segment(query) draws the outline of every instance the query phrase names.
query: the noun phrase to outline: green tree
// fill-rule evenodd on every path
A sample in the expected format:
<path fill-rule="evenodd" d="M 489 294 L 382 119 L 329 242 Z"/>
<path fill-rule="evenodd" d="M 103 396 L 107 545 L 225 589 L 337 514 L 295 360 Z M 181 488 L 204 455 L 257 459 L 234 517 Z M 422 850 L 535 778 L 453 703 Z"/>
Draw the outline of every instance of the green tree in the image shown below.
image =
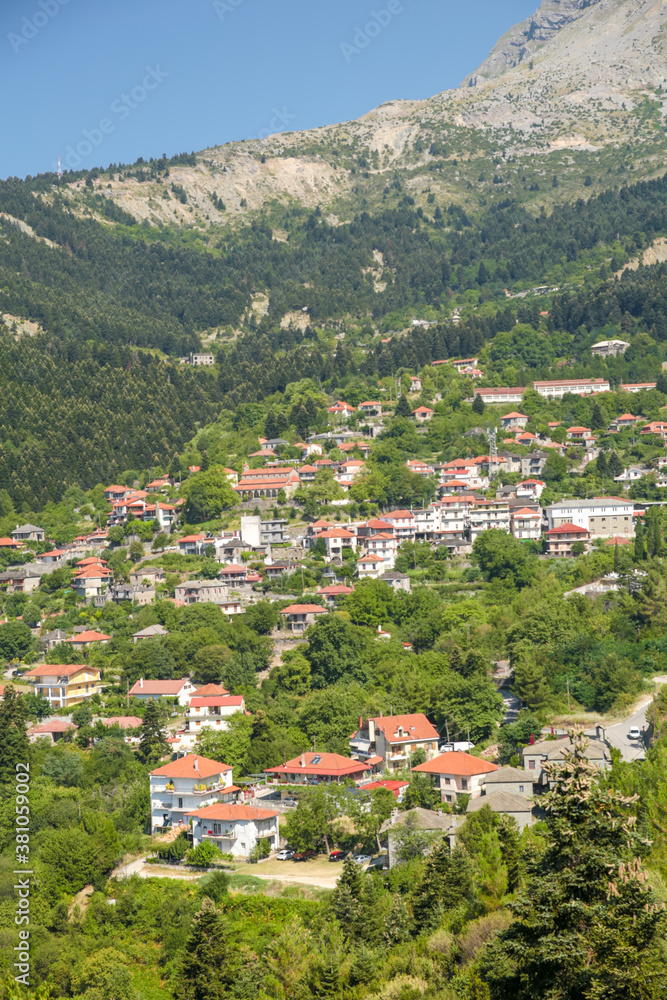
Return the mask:
<path fill-rule="evenodd" d="M 23 607 L 22 620 L 29 628 L 35 628 L 41 624 L 41 612 L 39 606 L 32 601 L 30 601 Z"/>
<path fill-rule="evenodd" d="M 131 561 L 136 564 L 142 560 L 144 556 L 144 546 L 142 542 L 135 539 L 130 543 L 129 550 L 129 556 Z"/>
<path fill-rule="evenodd" d="M 18 763 L 29 765 L 31 757 L 30 746 L 26 732 L 26 712 L 23 697 L 19 695 L 13 685 L 9 684 L 5 689 L 3 700 L 0 703 L 0 783 L 4 784 L 15 783 Z"/>
<path fill-rule="evenodd" d="M 194 523 L 206 522 L 219 517 L 223 511 L 232 508 L 237 502 L 237 498 L 225 473 L 223 468 L 212 468 L 188 478 L 182 489 L 186 499 L 186 515 L 189 522 Z"/>
<path fill-rule="evenodd" d="M 86 958 L 76 966 L 72 976 L 72 987 L 83 1000 L 135 1000 L 136 992 L 132 985 L 131 975 L 127 965 L 126 955 L 114 948 L 102 948 L 97 953 Z"/>
<path fill-rule="evenodd" d="M 269 635 L 277 626 L 280 620 L 280 613 L 275 604 L 269 601 L 261 601 L 246 608 L 243 618 L 245 624 L 259 635 Z"/>
<path fill-rule="evenodd" d="M 311 686 L 311 672 L 310 663 L 303 654 L 300 647 L 282 653 L 282 662 L 271 671 L 271 681 L 275 683 L 279 689 L 293 695 L 302 695 L 307 693 Z"/>
<path fill-rule="evenodd" d="M 171 751 L 163 729 L 162 710 L 157 700 L 151 698 L 146 704 L 140 731 L 140 741 L 137 753 L 138 758 L 145 764 L 152 765 L 156 764 Z"/>
<path fill-rule="evenodd" d="M 664 997 L 667 990 L 667 972 L 659 944 L 665 928 L 665 915 L 638 856 L 645 846 L 637 832 L 632 799 L 601 784 L 599 772 L 585 758 L 585 738 L 576 736 L 562 763 L 547 763 L 551 790 L 542 800 L 546 811 L 546 850 L 527 859 L 528 876 L 525 888 L 511 905 L 515 919 L 492 952 L 496 972 L 487 973 L 492 998 L 526 1000 L 547 996 L 567 1000 L 604 997 L 610 1000 L 652 1000 Z"/>
<path fill-rule="evenodd" d="M 200 912 L 194 918 L 191 931 L 180 958 L 177 973 L 174 978 L 173 997 L 177 1000 L 222 1000 L 229 995 L 228 988 L 234 984 L 238 965 L 234 949 L 228 940 L 227 925 L 211 900 L 204 898 Z"/>
<path fill-rule="evenodd" d="M 646 560 L 646 550 L 644 528 L 642 518 L 638 516 L 636 523 L 635 533 L 634 554 L 635 561 L 640 562 Z"/>
<path fill-rule="evenodd" d="M 196 847 L 188 851 L 187 858 L 189 864 L 209 868 L 220 856 L 220 852 L 210 840 L 204 840 Z"/>
<path fill-rule="evenodd" d="M 406 395 L 402 393 L 397 403 L 395 410 L 395 417 L 411 418 L 412 414 L 412 410 Z"/>
<path fill-rule="evenodd" d="M 313 625 L 308 628 L 306 635 L 308 646 L 304 653 L 310 664 L 313 687 L 326 687 L 344 678 L 351 679 L 360 679 L 364 676 L 361 660 L 362 641 L 354 627 L 338 615 L 328 615 L 322 617 Z"/>
<path fill-rule="evenodd" d="M 513 691 L 530 710 L 536 711 L 543 707 L 549 696 L 549 689 L 546 677 L 544 663 L 531 652 L 526 652 L 514 663 L 514 670 Z"/>
<path fill-rule="evenodd" d="M 475 397 L 472 404 L 472 411 L 479 415 L 483 414 L 485 411 L 485 405 L 481 395 L 477 394 Z"/>
<path fill-rule="evenodd" d="M 473 557 L 488 580 L 500 579 L 513 583 L 518 587 L 525 587 L 532 581 L 537 565 L 537 561 L 518 540 L 498 529 L 490 529 L 478 535 L 473 546 Z"/>
<path fill-rule="evenodd" d="M 21 621 L 11 621 L 0 626 L 0 657 L 6 661 L 22 659 L 29 651 L 33 643 L 33 636 L 27 624 Z"/>

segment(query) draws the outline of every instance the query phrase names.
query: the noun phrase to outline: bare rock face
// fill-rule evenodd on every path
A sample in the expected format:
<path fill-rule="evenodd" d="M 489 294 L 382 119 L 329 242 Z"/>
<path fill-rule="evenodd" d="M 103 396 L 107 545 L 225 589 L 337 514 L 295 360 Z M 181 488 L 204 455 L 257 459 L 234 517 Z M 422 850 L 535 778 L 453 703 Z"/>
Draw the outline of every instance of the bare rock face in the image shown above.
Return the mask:
<path fill-rule="evenodd" d="M 461 86 L 474 87 L 485 81 L 499 77 L 508 70 L 527 60 L 546 43 L 550 41 L 558 32 L 580 18 L 588 8 L 598 5 L 602 0 L 544 0 L 538 10 L 529 18 L 512 28 L 501 38 L 485 61 L 462 82 Z"/>

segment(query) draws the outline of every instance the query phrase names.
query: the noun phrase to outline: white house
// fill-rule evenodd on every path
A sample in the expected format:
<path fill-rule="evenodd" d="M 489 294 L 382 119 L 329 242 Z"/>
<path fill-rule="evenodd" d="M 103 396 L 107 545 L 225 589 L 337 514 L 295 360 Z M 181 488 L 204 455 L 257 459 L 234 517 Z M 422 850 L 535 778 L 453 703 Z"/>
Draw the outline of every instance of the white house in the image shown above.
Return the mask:
<path fill-rule="evenodd" d="M 196 689 L 188 677 L 176 680 L 145 680 L 141 677 L 128 692 L 131 696 L 143 701 L 165 697 L 178 699 L 179 705 L 184 706 L 189 704 L 192 694 Z"/>
<path fill-rule="evenodd" d="M 204 730 L 224 731 L 228 728 L 226 720 L 237 712 L 245 712 L 245 702 L 243 696 L 221 695 L 199 697 L 195 694 L 191 699 L 187 709 L 184 730 L 182 734 L 180 746 L 193 745 L 200 733 Z"/>
<path fill-rule="evenodd" d="M 150 772 L 151 821 L 153 829 L 185 824 L 187 815 L 217 801 L 226 790 L 228 794 L 232 786 L 232 768 L 226 764 L 193 754 L 188 754 Z"/>
<path fill-rule="evenodd" d="M 195 847 L 204 841 L 210 841 L 221 851 L 239 857 L 248 857 L 260 839 L 269 839 L 271 850 L 277 850 L 279 841 L 278 812 L 274 810 L 258 808 L 246 805 L 219 803 L 188 813 L 188 819 L 192 819 L 193 843 Z"/>
<path fill-rule="evenodd" d="M 541 514 L 529 508 L 521 508 L 513 511 L 511 515 L 512 533 L 514 538 L 521 540 L 539 540 L 541 536 Z"/>
<path fill-rule="evenodd" d="M 102 689 L 100 668 L 82 664 L 56 665 L 43 665 L 33 668 L 22 676 L 32 684 L 34 695 L 47 699 L 51 708 L 67 708 L 84 701 L 89 701 L 94 694 L 100 694 Z"/>
<path fill-rule="evenodd" d="M 440 789 L 443 802 L 455 802 L 459 794 L 466 794 L 474 798 L 479 797 L 485 784 L 486 776 L 498 770 L 498 766 L 489 762 L 460 751 L 450 751 L 413 768 L 413 772 L 425 773 L 431 776 L 436 787 Z"/>

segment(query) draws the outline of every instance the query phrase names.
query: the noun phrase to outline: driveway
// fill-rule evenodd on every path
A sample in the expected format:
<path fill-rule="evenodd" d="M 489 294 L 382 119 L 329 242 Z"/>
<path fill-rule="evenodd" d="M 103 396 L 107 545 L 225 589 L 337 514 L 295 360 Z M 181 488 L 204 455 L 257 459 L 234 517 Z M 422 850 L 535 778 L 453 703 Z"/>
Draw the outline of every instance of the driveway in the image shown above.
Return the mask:
<path fill-rule="evenodd" d="M 623 760 L 627 761 L 644 760 L 646 747 L 644 734 L 648 727 L 646 719 L 646 711 L 652 700 L 652 696 L 644 696 L 631 715 L 630 715 L 620 723 L 605 729 L 606 737 L 611 746 L 620 750 Z M 640 739 L 629 739 L 628 734 L 631 727 L 637 727 L 643 735 Z M 667 683 L 667 675 L 654 678 L 656 686 Z"/>

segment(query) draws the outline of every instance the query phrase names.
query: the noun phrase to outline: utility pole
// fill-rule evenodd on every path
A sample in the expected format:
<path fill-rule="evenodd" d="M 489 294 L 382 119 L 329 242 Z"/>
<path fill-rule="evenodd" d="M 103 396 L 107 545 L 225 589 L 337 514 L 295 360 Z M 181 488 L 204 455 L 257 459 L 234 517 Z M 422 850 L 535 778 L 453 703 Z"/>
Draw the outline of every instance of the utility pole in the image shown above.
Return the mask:
<path fill-rule="evenodd" d="M 449 737 L 448 720 L 445 720 L 446 727 L 447 743 L 449 746 L 450 741 Z"/>
<path fill-rule="evenodd" d="M 570 712 L 571 708 L 570 698 L 569 679 L 569 677 L 566 681 L 567 692 L 568 706 L 568 712 Z"/>

